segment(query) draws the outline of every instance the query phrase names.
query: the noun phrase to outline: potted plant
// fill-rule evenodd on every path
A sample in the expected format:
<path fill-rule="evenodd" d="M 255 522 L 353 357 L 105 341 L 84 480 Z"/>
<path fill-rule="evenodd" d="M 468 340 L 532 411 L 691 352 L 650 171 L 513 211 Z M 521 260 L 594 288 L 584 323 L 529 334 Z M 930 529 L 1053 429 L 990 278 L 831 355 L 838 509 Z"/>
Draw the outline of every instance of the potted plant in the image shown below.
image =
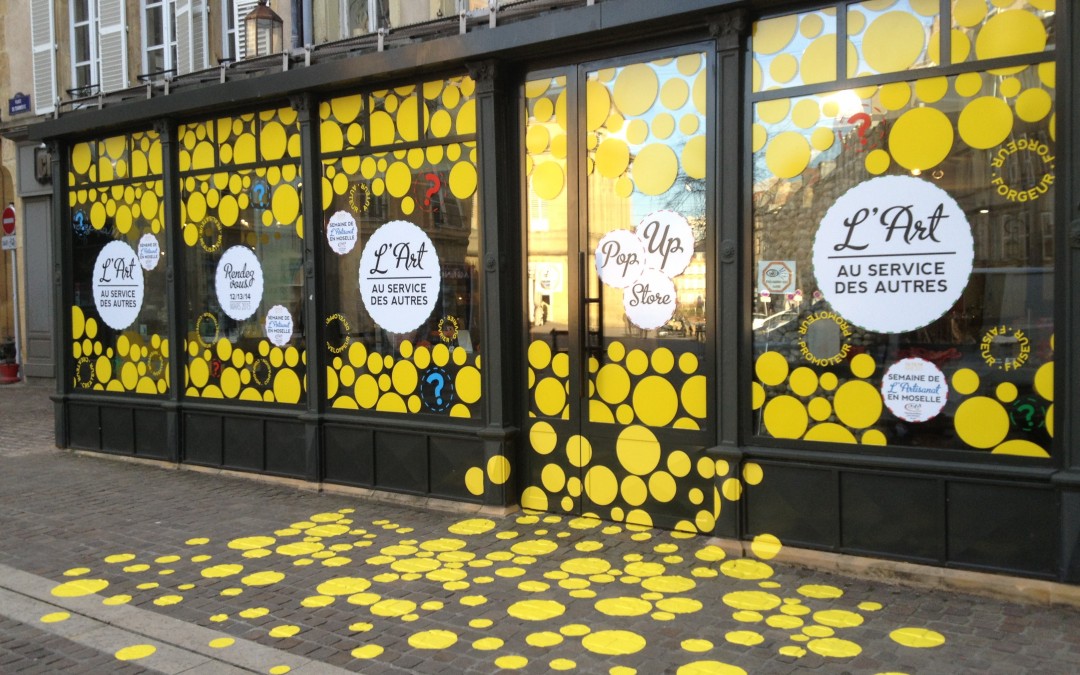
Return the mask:
<path fill-rule="evenodd" d="M 0 384 L 19 382 L 19 365 L 16 360 L 16 347 L 14 339 L 10 337 L 5 337 L 0 343 Z"/>

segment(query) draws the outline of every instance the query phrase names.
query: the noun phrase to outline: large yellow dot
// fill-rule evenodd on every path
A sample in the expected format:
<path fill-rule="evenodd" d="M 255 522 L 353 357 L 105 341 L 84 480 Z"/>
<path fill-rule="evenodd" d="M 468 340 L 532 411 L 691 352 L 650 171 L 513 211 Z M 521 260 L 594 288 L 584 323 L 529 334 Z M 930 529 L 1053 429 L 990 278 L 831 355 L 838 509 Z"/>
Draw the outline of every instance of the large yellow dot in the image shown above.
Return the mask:
<path fill-rule="evenodd" d="M 1030 53 L 1043 52 L 1047 43 L 1047 34 L 1042 22 L 1035 14 L 1025 10 L 1011 10 L 999 12 L 987 20 L 979 31 L 975 45 L 975 52 L 978 59 L 989 59 Z"/>
<path fill-rule="evenodd" d="M 290 184 L 285 183 L 278 186 L 274 191 L 272 199 L 272 209 L 274 216 L 279 223 L 286 224 L 291 224 L 295 222 L 299 213 L 300 203 L 298 194 L 295 188 Z"/>
<path fill-rule="evenodd" d="M 565 613 L 566 607 L 558 601 L 542 599 L 532 599 L 515 602 L 507 608 L 507 614 L 518 619 L 528 621 L 547 621 L 558 617 Z"/>
<path fill-rule="evenodd" d="M 916 81 L 915 86 L 915 95 L 922 101 L 926 103 L 935 103 L 945 96 L 948 92 L 948 79 L 943 76 L 923 79 Z"/>
<path fill-rule="evenodd" d="M 630 378 L 626 371 L 621 365 L 608 363 L 599 370 L 596 377 L 596 390 L 602 400 L 610 404 L 618 404 L 625 400 L 630 390 Z"/>
<path fill-rule="evenodd" d="M 534 393 L 537 409 L 546 416 L 559 416 L 566 404 L 566 391 L 563 385 L 557 378 L 548 377 L 541 380 L 537 385 Z"/>
<path fill-rule="evenodd" d="M 786 395 L 782 395 L 772 399 L 766 404 L 763 417 L 765 427 L 772 436 L 778 438 L 799 438 L 804 433 L 808 423 L 808 415 L 806 409 L 798 399 Z"/>
<path fill-rule="evenodd" d="M 957 409 L 954 416 L 954 425 L 959 436 L 964 442 L 973 447 L 983 449 L 992 447 L 1004 440 L 1009 430 L 1009 419 L 1007 411 L 1000 403 L 988 397 L 979 396 L 966 399 Z"/>
<path fill-rule="evenodd" d="M 983 96 L 973 100 L 966 105 L 960 115 L 957 124 L 960 136 L 965 143 L 976 149 L 989 149 L 1003 142 L 1012 131 L 1014 120 L 1012 112 L 1007 103 L 1001 99 L 993 96 Z"/>
<path fill-rule="evenodd" d="M 634 632 L 622 630 L 602 630 L 590 633 L 582 638 L 582 646 L 594 653 L 605 655 L 624 655 L 637 653 L 646 646 L 645 638 Z"/>
<path fill-rule="evenodd" d="M 638 189 L 645 194 L 654 196 L 662 194 L 672 187 L 677 177 L 679 165 L 677 156 L 673 150 L 666 145 L 655 143 L 646 146 L 639 151 L 633 163 L 633 179 Z"/>
<path fill-rule="evenodd" d="M 867 29 L 863 39 L 863 54 L 867 65 L 880 73 L 904 71 L 914 64 L 923 51 L 925 44 L 925 29 L 917 17 L 907 11 L 893 11 L 881 15 L 874 20 Z"/>
<path fill-rule="evenodd" d="M 859 429 L 866 428 L 872 425 L 880 418 L 883 406 L 880 392 L 870 383 L 862 381 L 849 381 L 838 388 L 834 397 L 834 404 L 837 417 L 845 424 L 851 427 Z"/>
<path fill-rule="evenodd" d="M 913 108 L 902 114 L 893 126 L 889 136 L 889 150 L 894 160 L 908 170 L 925 170 L 935 167 L 945 159 L 952 149 L 954 134 L 951 122 L 943 112 L 931 107 Z"/>
<path fill-rule="evenodd" d="M 633 474 L 644 475 L 654 470 L 659 463 L 661 456 L 661 448 L 656 436 L 648 428 L 638 425 L 634 425 L 626 428 L 620 433 L 616 443 L 616 453 L 622 467 Z"/>
<path fill-rule="evenodd" d="M 773 80 L 780 83 L 787 83 L 794 79 L 798 72 L 798 61 L 795 56 L 789 53 L 776 55 L 769 66 L 769 73 Z"/>
<path fill-rule="evenodd" d="M 274 377 L 273 388 L 275 400 L 282 403 L 294 404 L 299 402 L 302 394 L 302 386 L 299 378 L 294 371 L 287 369 L 278 370 Z"/>
<path fill-rule="evenodd" d="M 868 153 L 864 162 L 867 172 L 873 175 L 880 175 L 887 171 L 892 162 L 889 153 L 881 149 L 875 149 Z"/>
<path fill-rule="evenodd" d="M 802 134 L 792 131 L 787 131 L 774 136 L 767 146 L 765 158 L 767 167 L 778 178 L 792 178 L 801 174 L 808 165 L 810 158 L 810 144 Z"/>
<path fill-rule="evenodd" d="M 592 449 L 591 444 L 588 439 L 583 436 L 575 434 L 568 439 L 565 448 L 569 462 L 573 465 L 579 467 L 583 467 L 591 461 L 592 457 Z"/>
<path fill-rule="evenodd" d="M 533 190 L 538 198 L 545 200 L 554 200 L 564 191 L 565 177 L 563 169 L 559 162 L 548 160 L 536 165 L 530 178 Z"/>
<path fill-rule="evenodd" d="M 546 455 L 551 453 L 555 447 L 558 439 L 557 434 L 549 422 L 539 421 L 532 426 L 529 433 L 530 445 L 534 451 L 542 455 Z"/>
<path fill-rule="evenodd" d="M 634 411 L 639 419 L 647 425 L 656 427 L 665 426 L 673 420 L 678 411 L 679 405 L 679 397 L 674 387 L 666 378 L 659 376 L 649 376 L 640 381 L 634 389 L 633 398 Z"/>
<path fill-rule="evenodd" d="M 1053 362 L 1049 362 L 1041 366 L 1036 372 L 1033 385 L 1035 390 L 1040 396 L 1048 401 L 1054 401 Z"/>
<path fill-rule="evenodd" d="M 768 386 L 774 386 L 780 384 L 787 377 L 789 367 L 786 358 L 778 352 L 764 352 L 757 360 L 755 364 L 755 373 L 758 379 L 764 384 Z"/>
<path fill-rule="evenodd" d="M 943 635 L 935 631 L 929 629 L 912 627 L 904 627 L 893 631 L 888 635 L 892 640 L 904 646 L 914 648 L 930 648 L 939 646 L 945 643 L 945 639 Z"/>
<path fill-rule="evenodd" d="M 599 465 L 593 467 L 585 474 L 584 483 L 585 491 L 589 499 L 594 503 L 600 506 L 605 506 L 611 503 L 618 494 L 619 482 L 612 470 L 605 466 Z"/>
<path fill-rule="evenodd" d="M 655 71 L 648 64 L 635 64 L 622 69 L 617 77 L 614 88 L 614 102 L 625 117 L 641 115 L 651 108 L 657 97 L 659 86 L 659 81 Z"/>
<path fill-rule="evenodd" d="M 795 34 L 799 19 L 798 15 L 792 14 L 785 16 L 753 23 L 752 41 L 753 51 L 757 54 L 774 54 L 785 48 L 791 41 Z"/>
<path fill-rule="evenodd" d="M 1015 103 L 1016 114 L 1023 120 L 1029 122 L 1037 122 L 1048 116 L 1053 104 L 1050 94 L 1042 89 L 1036 88 L 1026 90 L 1020 94 Z"/>
<path fill-rule="evenodd" d="M 969 28 L 979 25 L 984 19 L 987 13 L 987 4 L 985 0 L 955 0 L 953 10 L 953 20 L 957 25 Z"/>

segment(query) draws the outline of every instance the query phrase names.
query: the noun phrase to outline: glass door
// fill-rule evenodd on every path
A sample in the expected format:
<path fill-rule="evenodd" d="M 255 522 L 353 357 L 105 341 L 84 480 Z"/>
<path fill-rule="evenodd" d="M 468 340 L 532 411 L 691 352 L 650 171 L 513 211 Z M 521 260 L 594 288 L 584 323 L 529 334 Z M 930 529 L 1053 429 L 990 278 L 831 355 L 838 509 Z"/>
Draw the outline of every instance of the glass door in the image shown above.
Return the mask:
<path fill-rule="evenodd" d="M 713 68 L 708 52 L 699 46 L 529 74 L 523 89 L 525 163 L 526 339 L 528 406 L 524 508 L 593 515 L 604 519 L 696 531 L 711 531 L 721 503 L 713 483 L 717 465 L 702 452 L 716 434 L 710 412 L 713 364 L 709 354 L 716 317 L 709 304 L 712 281 L 710 247 L 708 149 L 712 131 L 708 107 Z"/>

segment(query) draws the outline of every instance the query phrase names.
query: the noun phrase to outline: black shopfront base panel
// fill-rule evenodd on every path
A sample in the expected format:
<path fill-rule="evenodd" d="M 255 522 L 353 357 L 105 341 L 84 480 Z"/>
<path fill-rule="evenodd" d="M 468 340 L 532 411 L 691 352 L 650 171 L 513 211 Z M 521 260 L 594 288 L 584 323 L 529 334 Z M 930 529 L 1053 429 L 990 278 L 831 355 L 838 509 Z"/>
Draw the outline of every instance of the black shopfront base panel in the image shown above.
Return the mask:
<path fill-rule="evenodd" d="M 67 404 L 69 448 L 156 459 L 167 459 L 168 455 L 162 432 L 166 425 L 165 413 L 157 407 L 140 407 L 129 404 L 107 405 L 95 402 L 71 402 Z"/>
<path fill-rule="evenodd" d="M 744 507 L 747 537 L 768 533 L 777 536 L 785 545 L 995 572 L 1005 572 L 1043 578 L 1057 578 L 1061 518 L 1058 492 L 1048 484 L 1007 482 L 1000 480 L 935 475 L 929 476 L 881 469 L 872 471 L 759 460 L 767 479 L 747 490 Z"/>

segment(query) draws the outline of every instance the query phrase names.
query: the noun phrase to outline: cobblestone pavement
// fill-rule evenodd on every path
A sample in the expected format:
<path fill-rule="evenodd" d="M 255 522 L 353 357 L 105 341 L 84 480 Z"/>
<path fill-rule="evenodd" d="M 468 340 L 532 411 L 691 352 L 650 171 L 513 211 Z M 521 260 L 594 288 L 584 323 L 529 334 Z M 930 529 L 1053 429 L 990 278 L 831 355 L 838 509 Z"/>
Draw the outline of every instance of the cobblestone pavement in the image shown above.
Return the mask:
<path fill-rule="evenodd" d="M 501 516 L 434 511 L 238 478 L 81 456 L 53 448 L 49 389 L 23 384 L 0 389 L 0 673 L 243 672 L 485 673 L 516 670 L 524 672 L 637 673 L 1076 673 L 1080 667 L 1080 611 L 1071 607 L 1019 604 L 854 579 L 772 561 L 772 543 L 764 539 L 745 560 L 705 539 L 587 519 L 528 513 Z"/>

